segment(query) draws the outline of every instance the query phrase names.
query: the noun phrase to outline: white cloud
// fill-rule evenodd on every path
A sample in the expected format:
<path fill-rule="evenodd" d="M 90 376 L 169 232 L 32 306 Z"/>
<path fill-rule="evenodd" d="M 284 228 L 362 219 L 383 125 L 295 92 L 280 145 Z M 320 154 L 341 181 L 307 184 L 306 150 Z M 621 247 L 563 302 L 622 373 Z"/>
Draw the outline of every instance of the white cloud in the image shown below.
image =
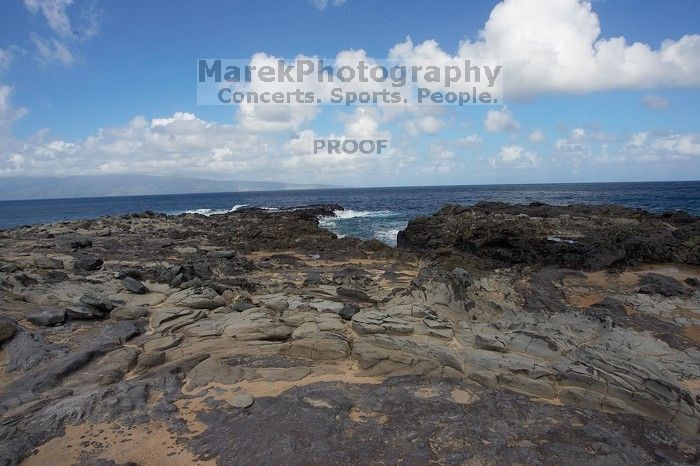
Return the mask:
<path fill-rule="evenodd" d="M 650 144 L 652 149 L 668 155 L 677 156 L 700 156 L 700 139 L 697 135 L 689 134 L 674 134 L 669 136 L 659 137 Z"/>
<path fill-rule="evenodd" d="M 480 136 L 476 134 L 472 134 L 458 139 L 456 142 L 459 146 L 467 148 L 472 148 L 480 146 L 482 144 L 482 140 Z"/>
<path fill-rule="evenodd" d="M 561 154 L 584 156 L 588 155 L 590 151 L 588 144 L 585 143 L 585 134 L 580 128 L 573 130 L 568 138 L 560 138 L 555 141 L 555 150 Z"/>
<path fill-rule="evenodd" d="M 642 103 L 647 107 L 656 110 L 660 110 L 670 107 L 670 100 L 663 96 L 650 94 L 646 94 L 642 99 Z"/>
<path fill-rule="evenodd" d="M 10 99 L 13 89 L 9 86 L 0 84 L 0 137 L 5 133 L 9 132 L 9 128 L 12 123 L 26 115 L 28 109 L 14 107 L 11 102 Z"/>
<path fill-rule="evenodd" d="M 484 125 L 487 131 L 492 132 L 512 131 L 516 131 L 520 128 L 520 124 L 514 118 L 511 111 L 505 106 L 500 110 L 492 109 L 488 111 L 484 123 Z"/>
<path fill-rule="evenodd" d="M 634 148 L 638 149 L 644 147 L 645 144 L 648 138 L 649 132 L 639 132 L 634 134 L 633 134 L 625 145 L 625 147 Z"/>
<path fill-rule="evenodd" d="M 666 164 L 673 162 L 683 162 L 695 159 L 700 156 L 700 137 L 696 134 L 676 134 L 654 135 L 647 131 L 633 133 L 620 149 L 610 154 L 606 151 L 600 155 L 590 157 L 590 161 L 601 163 L 623 163 L 660 162 Z"/>
<path fill-rule="evenodd" d="M 414 136 L 422 134 L 435 134 L 444 126 L 444 122 L 435 116 L 429 115 L 411 119 L 405 122 L 404 127 L 409 135 Z"/>
<path fill-rule="evenodd" d="M 575 128 L 571 131 L 569 139 L 572 142 L 580 142 L 584 141 L 586 137 L 586 133 L 584 129 L 580 128 Z"/>
<path fill-rule="evenodd" d="M 539 162 L 539 158 L 537 154 L 533 152 L 527 151 L 522 147 L 517 145 L 508 145 L 506 146 L 502 146 L 499 153 L 496 157 L 489 159 L 489 164 L 495 168 L 526 168 L 536 166 Z"/>
<path fill-rule="evenodd" d="M 45 134 L 39 134 L 35 138 L 13 146 L 8 152 L 0 151 L 0 175 L 52 175 L 120 173 L 181 174 L 215 174 L 223 172 L 235 173 L 248 170 L 261 169 L 269 162 L 271 147 L 270 142 L 253 135 L 235 133 L 233 125 L 221 125 L 205 121 L 187 113 L 177 113 L 167 118 L 159 118 L 148 121 L 142 117 L 136 117 L 124 126 L 101 129 L 83 140 L 71 141 L 50 138 Z"/>
<path fill-rule="evenodd" d="M 458 160 L 455 154 L 452 150 L 445 147 L 439 144 L 431 144 L 428 153 L 429 159 L 427 169 L 430 172 L 442 175 L 450 174 L 463 165 Z"/>
<path fill-rule="evenodd" d="M 344 4 L 346 0 L 311 0 L 311 1 L 315 7 L 322 11 L 326 9 L 328 5 L 337 6 Z"/>
<path fill-rule="evenodd" d="M 32 32 L 30 37 L 36 49 L 38 60 L 44 64 L 59 63 L 67 66 L 76 62 L 74 48 L 75 43 L 83 42 L 97 35 L 100 30 L 101 12 L 94 7 L 94 3 L 90 3 L 75 12 L 78 17 L 78 21 L 74 21 L 68 13 L 67 9 L 73 5 L 74 0 L 24 0 L 24 4 L 32 14 L 40 13 L 45 20 L 48 27 L 55 37 L 42 35 Z"/>
<path fill-rule="evenodd" d="M 677 40 L 664 40 L 658 49 L 652 49 L 651 45 L 637 42 L 630 44 L 622 37 L 602 38 L 599 20 L 590 3 L 576 0 L 505 0 L 495 6 L 475 41 L 466 40 L 461 43 L 455 56 L 448 55 L 432 40 L 416 45 L 409 39 L 393 48 L 394 56 L 409 60 L 419 58 L 443 62 L 447 60 L 496 60 L 503 65 L 505 90 L 507 98 L 526 98 L 544 93 L 578 93 L 617 89 L 641 89 L 655 87 L 683 87 L 700 85 L 700 35 L 686 35 Z"/>
<path fill-rule="evenodd" d="M 67 10 L 74 4 L 74 0 L 24 0 L 24 4 L 32 14 L 40 13 L 45 19 L 49 28 L 56 34 L 64 39 L 79 40 L 86 40 L 98 34 L 101 12 L 94 8 L 94 4 L 89 4 L 80 10 L 79 21 L 76 22 L 72 20 Z"/>
<path fill-rule="evenodd" d="M 35 46 L 37 51 L 37 57 L 40 62 L 47 65 L 53 63 L 59 63 L 66 66 L 74 63 L 75 61 L 73 54 L 66 44 L 54 38 L 44 39 L 34 33 L 31 34 L 31 39 Z"/>
<path fill-rule="evenodd" d="M 24 0 L 25 6 L 34 14 L 40 11 L 46 20 L 50 28 L 59 35 L 66 37 L 72 37 L 74 33 L 66 10 L 73 2 L 73 0 Z"/>
<path fill-rule="evenodd" d="M 13 57 L 11 52 L 9 50 L 0 48 L 0 72 L 7 70 L 9 67 Z"/>
<path fill-rule="evenodd" d="M 352 138 L 359 138 L 386 137 L 387 133 L 379 129 L 383 117 L 376 107 L 357 107 L 353 113 L 348 116 L 343 114 L 345 121 L 345 136 Z"/>
<path fill-rule="evenodd" d="M 347 184 L 348 173 L 371 175 L 381 172 L 394 173 L 398 163 L 405 163 L 404 159 L 394 157 L 391 152 L 382 155 L 340 154 L 313 153 L 314 130 L 304 130 L 287 139 L 284 134 L 277 134 L 242 131 L 238 125 L 216 123 L 204 120 L 191 113 L 178 112 L 170 116 L 148 120 L 143 117 L 136 117 L 123 126 L 103 128 L 82 140 L 69 141 L 51 137 L 44 131 L 27 140 L 0 144 L 0 176 L 138 173 L 159 175 L 227 177 L 241 179 L 274 180 Z M 0 118 L 6 106 L 6 89 L 0 89 Z M 345 135 L 328 136 L 345 140 Z"/>
<path fill-rule="evenodd" d="M 541 129 L 538 128 L 534 130 L 529 134 L 528 139 L 531 143 L 536 144 L 542 144 L 546 142 L 546 137 L 544 133 Z"/>

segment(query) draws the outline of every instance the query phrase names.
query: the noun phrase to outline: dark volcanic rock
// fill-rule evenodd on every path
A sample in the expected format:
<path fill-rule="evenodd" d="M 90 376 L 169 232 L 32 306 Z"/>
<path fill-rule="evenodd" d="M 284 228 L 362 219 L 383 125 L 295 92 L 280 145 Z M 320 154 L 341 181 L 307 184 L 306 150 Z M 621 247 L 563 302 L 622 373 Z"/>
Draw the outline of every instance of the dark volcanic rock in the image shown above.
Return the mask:
<path fill-rule="evenodd" d="M 337 292 L 338 296 L 351 300 L 355 301 L 364 302 L 372 302 L 372 298 L 364 292 L 360 290 L 341 287 L 337 287 Z"/>
<path fill-rule="evenodd" d="M 355 315 L 361 309 L 358 305 L 351 303 L 346 303 L 339 312 L 340 317 L 345 320 L 351 320 L 353 315 Z"/>
<path fill-rule="evenodd" d="M 92 271 L 98 270 L 102 266 L 104 262 L 100 258 L 87 256 L 89 257 L 82 257 L 75 260 L 74 264 L 74 268 L 79 270 Z"/>
<path fill-rule="evenodd" d="M 108 298 L 104 296 L 98 295 L 91 293 L 86 293 L 81 297 L 79 301 L 85 305 L 90 306 L 99 310 L 103 312 L 109 312 L 114 309 L 114 305 L 112 301 Z"/>
<path fill-rule="evenodd" d="M 91 239 L 85 238 L 79 238 L 77 239 L 72 241 L 70 245 L 72 249 L 82 249 L 90 247 L 92 247 L 93 243 Z"/>
<path fill-rule="evenodd" d="M 46 282 L 51 284 L 63 282 L 69 279 L 69 277 L 66 273 L 59 270 L 49 270 L 41 274 Z"/>
<path fill-rule="evenodd" d="M 447 205 L 434 215 L 411 220 L 406 229 L 398 233 L 397 247 L 431 254 L 442 261 L 477 262 L 483 268 L 493 268 L 518 264 L 549 265 L 578 269 L 597 270 L 608 267 L 618 267 L 643 263 L 677 263 L 700 264 L 700 218 L 683 213 L 656 214 L 615 206 L 595 206 L 575 205 L 559 207 L 538 203 L 527 205 L 511 205 L 493 202 L 483 202 L 471 207 Z"/>
<path fill-rule="evenodd" d="M 149 291 L 147 287 L 137 280 L 129 276 L 128 276 L 120 280 L 125 289 L 133 293 L 138 294 L 144 294 Z"/>
<path fill-rule="evenodd" d="M 41 269 L 64 269 L 64 263 L 59 259 L 49 257 L 45 256 L 41 256 L 43 257 L 36 258 L 34 262 L 37 267 Z"/>
<path fill-rule="evenodd" d="M 649 294 L 658 294 L 665 297 L 684 296 L 692 295 L 692 290 L 688 289 L 680 282 L 671 277 L 654 273 L 644 274 L 640 281 L 641 285 L 639 291 L 640 293 Z"/>
<path fill-rule="evenodd" d="M 362 384 L 320 383 L 294 388 L 276 397 L 255 398 L 255 403 L 244 411 L 221 406 L 198 416 L 209 428 L 193 439 L 191 447 L 205 459 L 215 458 L 219 465 L 256 464 L 277 464 L 281 458 L 286 465 L 309 464 L 311 457 L 324 464 L 534 464 L 545 463 L 568 464 L 643 464 L 661 462 L 694 462 L 695 454 L 686 450 L 683 438 L 669 428 L 661 429 L 651 421 L 637 416 L 604 414 L 588 410 L 557 406 L 535 402 L 522 395 L 476 387 L 452 380 L 418 379 L 411 377 L 396 377 L 379 384 Z"/>
<path fill-rule="evenodd" d="M 0 272 L 3 273 L 13 273 L 19 270 L 19 268 L 16 264 L 3 262 L 0 262 Z"/>
<path fill-rule="evenodd" d="M 206 254 L 207 257 L 218 259 L 229 259 L 235 257 L 236 255 L 235 251 L 225 251 L 216 250 L 212 251 L 208 251 Z"/>
<path fill-rule="evenodd" d="M 0 344 L 7 341 L 15 335 L 16 331 L 16 326 L 13 322 L 8 319 L 0 317 Z"/>
<path fill-rule="evenodd" d="M 254 308 L 256 306 L 250 302 L 241 300 L 242 301 L 237 301 L 236 303 L 231 306 L 231 309 L 236 312 L 242 312 L 248 309 Z"/>
<path fill-rule="evenodd" d="M 32 323 L 39 326 L 50 326 L 58 324 L 62 324 L 65 320 L 66 316 L 66 311 L 61 309 L 49 309 L 32 314 L 27 317 L 27 320 Z"/>
<path fill-rule="evenodd" d="M 66 309 L 66 315 L 69 319 L 76 320 L 95 320 L 104 318 L 104 313 L 98 309 L 94 307 L 86 305 L 81 306 L 76 306 Z"/>

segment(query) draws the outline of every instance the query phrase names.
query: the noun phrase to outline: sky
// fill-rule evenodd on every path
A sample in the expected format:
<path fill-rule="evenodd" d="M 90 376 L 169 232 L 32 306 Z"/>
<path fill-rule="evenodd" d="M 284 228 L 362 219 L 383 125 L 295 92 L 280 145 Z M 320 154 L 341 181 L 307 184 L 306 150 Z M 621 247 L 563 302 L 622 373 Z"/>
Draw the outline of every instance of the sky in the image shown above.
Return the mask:
<path fill-rule="evenodd" d="M 341 0 L 236 1 L 138 0 L 4 0 L 0 6 L 0 177 L 120 174 L 141 174 L 358 186 L 384 186 L 565 182 L 700 180 L 700 2 L 693 0 L 656 1 L 606 0 L 401 1 Z M 197 104 L 197 59 L 214 57 L 253 60 L 261 55 L 279 58 L 364 56 L 379 60 L 394 57 L 441 62 L 489 56 L 503 65 L 504 105 L 454 106 L 419 105 L 389 106 L 210 106 Z M 313 154 L 312 140 L 320 137 L 360 138 L 378 136 L 391 138 L 391 150 L 383 154 Z"/>

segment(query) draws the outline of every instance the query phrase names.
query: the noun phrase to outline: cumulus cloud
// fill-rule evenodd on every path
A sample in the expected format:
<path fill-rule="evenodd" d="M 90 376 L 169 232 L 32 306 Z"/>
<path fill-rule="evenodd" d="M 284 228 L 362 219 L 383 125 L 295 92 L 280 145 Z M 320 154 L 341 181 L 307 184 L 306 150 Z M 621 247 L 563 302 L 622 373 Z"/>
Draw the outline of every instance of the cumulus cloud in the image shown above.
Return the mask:
<path fill-rule="evenodd" d="M 444 122 L 435 116 L 429 115 L 411 119 L 405 122 L 404 127 L 409 135 L 416 136 L 422 134 L 435 134 L 444 126 Z"/>
<path fill-rule="evenodd" d="M 427 58 L 438 61 L 466 59 L 488 61 L 496 60 L 504 66 L 504 86 L 507 97 L 526 98 L 545 93 L 579 93 L 617 89 L 642 89 L 654 87 L 683 87 L 700 85 L 700 35 L 686 35 L 677 40 L 664 40 L 658 49 L 640 42 L 628 43 L 624 37 L 602 38 L 599 19 L 589 2 L 574 0 L 505 0 L 495 6 L 476 40 L 463 40 L 455 56 L 448 55 L 432 40 L 416 45 L 409 39 L 395 47 L 396 55 L 407 60 L 418 57 Z"/>
<path fill-rule="evenodd" d="M 539 162 L 539 158 L 537 154 L 533 152 L 527 151 L 521 146 L 515 145 L 507 145 L 501 147 L 499 154 L 496 157 L 489 159 L 489 164 L 495 168 L 526 168 L 536 166 Z"/>
<path fill-rule="evenodd" d="M 546 142 L 546 137 L 544 133 L 541 129 L 538 128 L 534 130 L 529 134 L 528 139 L 531 143 L 536 144 L 542 144 Z"/>
<path fill-rule="evenodd" d="M 430 172 L 445 175 L 452 173 L 462 165 L 459 161 L 454 151 L 439 144 L 431 144 L 428 153 L 429 159 L 427 169 Z"/>
<path fill-rule="evenodd" d="M 603 131 L 597 130 L 587 130 L 583 128 L 573 128 L 567 137 L 557 139 L 555 142 L 555 149 L 557 153 L 564 155 L 575 155 L 579 157 L 585 157 L 591 155 L 591 144 L 595 143 L 602 144 L 606 144 L 615 141 L 615 137 Z"/>
<path fill-rule="evenodd" d="M 638 149 L 644 147 L 645 144 L 648 138 L 649 132 L 637 132 L 631 136 L 629 140 L 626 142 L 625 147 L 630 148 Z"/>
<path fill-rule="evenodd" d="M 603 143 L 603 149 L 599 155 L 590 155 L 585 159 L 598 163 L 640 163 L 659 162 L 663 163 L 676 162 L 685 162 L 697 159 L 700 155 L 700 135 L 688 133 L 666 134 L 654 134 L 648 131 L 640 131 L 632 134 L 617 150 L 609 151 L 607 145 Z"/>
<path fill-rule="evenodd" d="M 662 110 L 670 106 L 670 101 L 666 97 L 658 95 L 650 94 L 646 94 L 642 99 L 642 103 L 647 107 L 656 110 Z"/>
<path fill-rule="evenodd" d="M 560 138 L 555 141 L 555 150 L 561 154 L 583 156 L 587 155 L 590 153 L 585 130 L 581 128 L 574 128 L 566 138 Z"/>
<path fill-rule="evenodd" d="M 291 137 L 257 132 L 244 132 L 236 124 L 220 124 L 202 119 L 191 113 L 179 112 L 169 116 L 150 119 L 135 117 L 123 126 L 104 128 L 82 140 L 69 141 L 51 137 L 43 131 L 26 140 L 0 144 L 0 176 L 40 175 L 107 174 L 134 173 L 161 175 L 220 177 L 225 174 L 233 178 L 267 180 L 286 180 L 347 183 L 347 176 L 354 173 L 373 174 L 383 167 L 384 172 L 394 173 L 397 163 L 406 162 L 389 153 L 369 156 L 358 152 L 354 154 L 313 154 L 313 142 L 317 135 L 309 129 L 298 132 Z M 4 116 L 7 90 L 0 87 L 0 119 Z M 345 135 L 327 137 L 343 139 Z"/>
<path fill-rule="evenodd" d="M 0 175 L 37 175 L 50 173 L 58 175 L 124 173 L 177 174 L 189 173 L 212 174 L 223 171 L 234 173 L 262 166 L 271 149 L 269 143 L 254 135 L 237 134 L 235 138 L 231 137 L 233 130 L 232 125 L 220 125 L 202 120 L 189 113 L 177 113 L 169 117 L 150 120 L 138 116 L 124 126 L 101 129 L 96 133 L 78 141 L 67 141 L 49 138 L 47 134 L 39 134 L 32 140 L 16 145 L 10 151 L 0 153 Z"/>
<path fill-rule="evenodd" d="M 510 110 L 505 106 L 500 110 L 494 109 L 488 110 L 484 123 L 484 125 L 487 131 L 492 132 L 515 131 L 519 130 L 520 126 L 519 122 L 515 120 Z"/>
<path fill-rule="evenodd" d="M 380 125 L 384 117 L 376 107 L 357 107 L 353 113 L 349 115 L 342 114 L 345 121 L 345 132 L 344 136 L 354 138 L 388 137 L 388 132 L 380 130 Z"/>
<path fill-rule="evenodd" d="M 697 135 L 691 134 L 675 134 L 667 136 L 661 137 L 654 140 L 651 144 L 652 149 L 668 155 L 684 157 L 687 156 L 700 156 L 700 139 Z"/>

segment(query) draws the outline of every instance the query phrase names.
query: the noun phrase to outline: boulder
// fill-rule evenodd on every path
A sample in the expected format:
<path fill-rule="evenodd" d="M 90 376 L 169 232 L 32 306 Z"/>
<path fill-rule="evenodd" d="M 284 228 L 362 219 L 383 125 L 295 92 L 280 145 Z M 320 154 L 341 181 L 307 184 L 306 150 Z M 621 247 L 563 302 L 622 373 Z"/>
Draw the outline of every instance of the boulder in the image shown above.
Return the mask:
<path fill-rule="evenodd" d="M 231 310 L 235 312 L 242 312 L 248 309 L 255 307 L 255 305 L 250 302 L 242 300 L 240 300 L 231 306 Z"/>
<path fill-rule="evenodd" d="M 58 270 L 48 270 L 42 274 L 46 282 L 51 284 L 60 283 L 65 281 L 69 279 L 69 275 L 62 271 Z"/>
<path fill-rule="evenodd" d="M 102 259 L 95 257 L 90 256 L 86 257 L 82 257 L 75 260 L 74 265 L 74 269 L 79 270 L 90 271 L 94 271 L 99 269 L 104 263 Z"/>
<path fill-rule="evenodd" d="M 0 344 L 12 338 L 16 332 L 16 327 L 14 323 L 8 319 L 0 318 Z"/>
<path fill-rule="evenodd" d="M 358 305 L 350 303 L 346 303 L 339 312 L 340 317 L 345 320 L 351 320 L 354 315 L 361 309 Z"/>
<path fill-rule="evenodd" d="M 73 240 L 70 244 L 71 248 L 76 249 L 82 249 L 90 247 L 92 247 L 93 244 L 91 239 L 87 238 L 79 238 L 75 240 Z"/>
<path fill-rule="evenodd" d="M 241 393 L 231 398 L 228 402 L 231 406 L 244 409 L 250 406 L 254 403 L 254 398 L 252 395 L 245 393 Z"/>
<path fill-rule="evenodd" d="M 692 290 L 689 289 L 679 281 L 671 277 L 655 273 L 648 273 L 641 278 L 640 282 L 641 286 L 638 292 L 645 294 L 658 294 L 665 297 L 688 296 L 692 294 Z"/>
<path fill-rule="evenodd" d="M 66 309 L 66 314 L 67 318 L 74 320 L 94 320 L 101 319 L 105 316 L 103 312 L 91 306 L 85 305 L 81 306 L 77 306 L 71 307 Z"/>
<path fill-rule="evenodd" d="M 66 317 L 66 311 L 61 309 L 49 309 L 32 314 L 27 317 L 27 320 L 33 324 L 39 326 L 51 326 L 61 324 L 65 321 Z"/>
<path fill-rule="evenodd" d="M 111 317 L 116 320 L 131 320 L 138 319 L 144 317 L 148 314 L 148 308 L 144 306 L 127 305 L 118 307 L 111 312 Z"/>
<path fill-rule="evenodd" d="M 131 292 L 135 294 L 144 294 L 149 292 L 149 289 L 139 281 L 129 276 L 127 276 L 120 281 L 122 285 L 126 290 Z"/>
<path fill-rule="evenodd" d="M 64 269 L 64 264 L 62 260 L 45 256 L 35 258 L 34 262 L 37 267 L 43 269 Z"/>
<path fill-rule="evenodd" d="M 105 312 L 109 312 L 114 309 L 114 305 L 110 299 L 98 294 L 89 293 L 85 293 L 79 300 L 80 303 L 90 306 L 100 311 Z"/>

